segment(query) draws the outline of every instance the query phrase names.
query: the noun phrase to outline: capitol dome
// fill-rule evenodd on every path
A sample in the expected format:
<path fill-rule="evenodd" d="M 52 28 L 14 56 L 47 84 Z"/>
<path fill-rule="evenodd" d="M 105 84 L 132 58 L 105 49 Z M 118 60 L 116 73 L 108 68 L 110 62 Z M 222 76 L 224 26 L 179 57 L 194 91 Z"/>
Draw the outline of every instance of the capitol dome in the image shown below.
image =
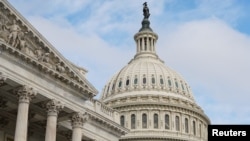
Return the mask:
<path fill-rule="evenodd" d="M 142 22 L 142 26 L 138 33 L 135 34 L 134 39 L 136 43 L 136 53 L 133 59 L 115 75 L 111 79 L 104 87 L 101 97 L 101 101 L 112 108 L 117 109 L 120 113 L 120 124 L 126 128 L 131 129 L 129 133 L 122 137 L 121 141 L 143 141 L 147 140 L 154 141 L 172 140 L 179 141 L 207 141 L 207 127 L 210 121 L 200 106 L 197 105 L 193 96 L 191 88 L 189 86 L 182 76 L 172 69 L 166 66 L 162 60 L 158 56 L 156 52 L 156 43 L 158 36 L 150 27 L 150 21 L 148 20 L 149 16 L 147 12 L 148 7 L 144 3 L 144 18 Z"/>

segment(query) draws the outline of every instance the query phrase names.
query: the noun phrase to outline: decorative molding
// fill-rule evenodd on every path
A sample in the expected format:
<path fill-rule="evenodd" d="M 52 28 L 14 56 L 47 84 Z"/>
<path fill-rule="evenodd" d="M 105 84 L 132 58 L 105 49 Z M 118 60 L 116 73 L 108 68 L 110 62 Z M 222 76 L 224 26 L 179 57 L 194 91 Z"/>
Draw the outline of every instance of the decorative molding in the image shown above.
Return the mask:
<path fill-rule="evenodd" d="M 64 107 L 64 106 L 61 102 L 54 99 L 50 100 L 48 103 L 47 101 L 46 107 L 48 115 L 49 116 L 58 116 L 59 111 L 61 111 Z"/>
<path fill-rule="evenodd" d="M 19 103 L 28 103 L 30 102 L 32 98 L 33 98 L 38 94 L 33 90 L 34 89 L 28 86 L 24 85 L 25 86 L 22 86 L 18 88 L 14 91 L 17 95 L 19 99 Z"/>

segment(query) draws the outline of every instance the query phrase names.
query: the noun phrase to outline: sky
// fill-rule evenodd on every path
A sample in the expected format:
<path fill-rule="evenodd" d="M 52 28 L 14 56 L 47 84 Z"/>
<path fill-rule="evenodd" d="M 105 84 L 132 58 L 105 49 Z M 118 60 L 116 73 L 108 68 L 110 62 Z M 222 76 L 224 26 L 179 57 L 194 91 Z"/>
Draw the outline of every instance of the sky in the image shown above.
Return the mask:
<path fill-rule="evenodd" d="M 147 1 L 150 12 L 150 25 L 154 32 L 158 34 L 159 38 L 156 45 L 156 50 L 159 56 L 165 63 L 169 67 L 181 74 L 191 87 L 196 103 L 201 106 L 205 113 L 210 119 L 212 124 L 250 124 L 250 27 L 249 0 L 149 0 Z M 86 77 L 90 82 L 99 92 L 96 98 L 99 98 L 105 85 L 111 77 L 129 62 L 134 56 L 136 52 L 136 46 L 133 37 L 139 31 L 143 17 L 142 11 L 144 0 L 72 0 L 8 0 L 12 5 L 66 58 L 75 64 L 88 70 Z"/>

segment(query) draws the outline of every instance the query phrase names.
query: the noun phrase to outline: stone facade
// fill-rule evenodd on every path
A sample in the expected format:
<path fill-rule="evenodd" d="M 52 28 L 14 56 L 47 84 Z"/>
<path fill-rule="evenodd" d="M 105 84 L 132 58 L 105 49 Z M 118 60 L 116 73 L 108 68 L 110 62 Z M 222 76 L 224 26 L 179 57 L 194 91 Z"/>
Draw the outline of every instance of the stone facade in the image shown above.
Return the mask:
<path fill-rule="evenodd" d="M 9 4 L 7 0 L 0 0 L 0 75 L 0 141 L 9 141 L 13 140 L 18 141 L 45 141 L 54 141 L 58 140 L 63 141 L 118 141 L 120 137 L 128 132 L 129 130 L 119 125 L 119 112 L 110 108 L 93 98 L 98 92 L 88 81 L 85 77 L 86 70 L 75 65 L 67 60 L 39 33 Z"/>

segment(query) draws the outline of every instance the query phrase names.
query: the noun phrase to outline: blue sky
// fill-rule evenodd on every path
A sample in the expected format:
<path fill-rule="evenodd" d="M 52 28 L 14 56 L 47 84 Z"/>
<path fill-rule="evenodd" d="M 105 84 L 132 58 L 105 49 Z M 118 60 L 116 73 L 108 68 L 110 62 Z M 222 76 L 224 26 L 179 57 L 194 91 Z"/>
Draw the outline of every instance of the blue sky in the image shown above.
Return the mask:
<path fill-rule="evenodd" d="M 213 124 L 250 124 L 250 87 L 249 83 L 250 77 L 249 73 L 250 71 L 250 15 L 249 13 L 250 1 L 245 0 L 147 0 L 151 15 L 150 17 L 151 27 L 159 36 L 157 44 L 157 52 L 161 59 L 164 60 L 166 65 L 172 68 L 182 75 L 191 87 L 196 101 L 203 109 L 210 119 Z M 9 2 L 56 48 L 68 59 L 74 63 L 85 68 L 89 71 L 86 77 L 99 91 L 99 97 L 106 82 L 118 71 L 130 61 L 135 53 L 135 44 L 133 36 L 141 28 L 142 12 L 142 4 L 146 1 L 138 0 L 128 0 L 124 1 L 118 0 L 104 0 L 100 1 L 86 0 L 10 0 Z"/>

